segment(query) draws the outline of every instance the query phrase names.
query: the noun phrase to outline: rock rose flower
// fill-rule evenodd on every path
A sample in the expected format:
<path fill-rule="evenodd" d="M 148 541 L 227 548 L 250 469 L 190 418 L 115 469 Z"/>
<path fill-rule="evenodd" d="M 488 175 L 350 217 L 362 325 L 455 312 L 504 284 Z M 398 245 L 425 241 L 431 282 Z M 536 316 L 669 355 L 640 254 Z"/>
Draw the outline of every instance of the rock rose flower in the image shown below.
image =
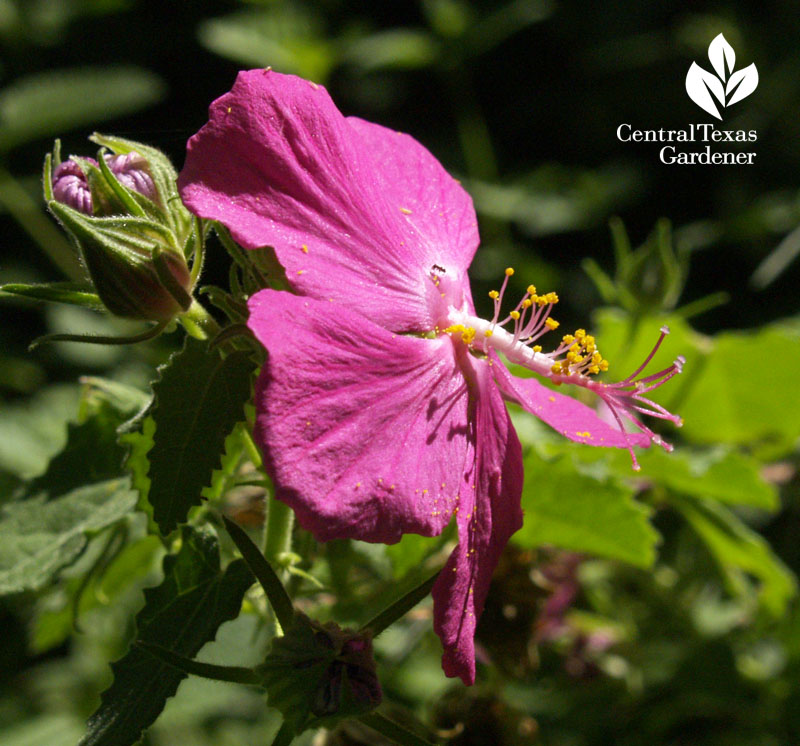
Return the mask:
<path fill-rule="evenodd" d="M 558 324 L 549 316 L 556 294 L 538 295 L 532 286 L 507 318 L 499 318 L 504 289 L 492 293 L 496 312 L 490 321 L 476 317 L 466 272 L 480 240 L 471 198 L 426 149 L 411 137 L 339 112 L 324 88 L 302 79 L 262 69 L 240 73 L 232 90 L 211 104 L 209 122 L 191 140 L 179 185 L 185 205 L 198 216 L 222 222 L 244 248 L 273 247 L 294 293 L 264 289 L 249 299 L 249 327 L 269 352 L 256 389 L 256 437 L 279 498 L 293 507 L 300 524 L 322 541 L 341 537 L 393 544 L 405 533 L 437 535 L 455 518 L 460 540 L 434 586 L 434 625 L 444 647 L 443 670 L 471 685 L 475 677 L 474 632 L 500 552 L 523 521 L 520 501 L 523 478 L 521 448 L 503 400 L 515 401 L 570 439 L 588 444 L 629 448 L 662 441 L 639 420 L 639 412 L 678 421 L 644 395 L 680 370 L 681 360 L 655 375 L 607 385 L 590 378 L 608 365 L 583 329 L 567 336 L 548 354 L 531 344 Z M 613 416 L 606 423 L 589 407 L 534 380 L 512 378 L 497 353 L 554 381 L 590 388 L 606 402 Z M 639 426 L 640 433 L 624 432 L 623 417 Z"/>

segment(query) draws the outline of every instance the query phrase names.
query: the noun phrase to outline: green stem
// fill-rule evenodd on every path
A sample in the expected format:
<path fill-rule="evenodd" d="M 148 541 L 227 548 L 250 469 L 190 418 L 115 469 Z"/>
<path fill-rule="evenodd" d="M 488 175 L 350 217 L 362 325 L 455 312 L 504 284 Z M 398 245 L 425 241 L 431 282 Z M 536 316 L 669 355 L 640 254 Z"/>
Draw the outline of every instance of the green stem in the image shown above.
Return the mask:
<path fill-rule="evenodd" d="M 204 307 L 194 298 L 191 304 L 187 311 L 178 317 L 186 329 L 187 333 L 196 338 L 203 340 L 216 336 L 220 330 L 220 326 Z"/>
<path fill-rule="evenodd" d="M 292 534 L 294 514 L 290 507 L 273 496 L 269 497 L 265 527 L 264 552 L 266 557 L 273 562 L 281 555 L 290 552 L 292 547 Z"/>
<path fill-rule="evenodd" d="M 286 630 L 293 624 L 295 612 L 291 600 L 274 569 L 243 529 L 223 515 L 223 521 L 228 532 L 248 566 L 261 585 L 269 601 L 282 628 Z"/>
<path fill-rule="evenodd" d="M 235 666 L 225 666 L 207 663 L 190 659 L 159 645 L 143 641 L 135 641 L 134 646 L 144 650 L 168 665 L 184 673 L 198 676 L 212 680 L 243 684 L 251 686 L 263 686 L 263 681 L 254 671 L 248 668 Z"/>
<path fill-rule="evenodd" d="M 0 165 L 0 203 L 67 277 L 77 281 L 85 281 L 85 276 L 75 252 L 63 235 L 43 212 L 39 205 L 7 170 Z"/>
<path fill-rule="evenodd" d="M 438 570 L 435 574 L 403 596 L 361 627 L 361 631 L 370 630 L 376 636 L 387 628 L 415 606 L 429 594 L 439 574 Z"/>

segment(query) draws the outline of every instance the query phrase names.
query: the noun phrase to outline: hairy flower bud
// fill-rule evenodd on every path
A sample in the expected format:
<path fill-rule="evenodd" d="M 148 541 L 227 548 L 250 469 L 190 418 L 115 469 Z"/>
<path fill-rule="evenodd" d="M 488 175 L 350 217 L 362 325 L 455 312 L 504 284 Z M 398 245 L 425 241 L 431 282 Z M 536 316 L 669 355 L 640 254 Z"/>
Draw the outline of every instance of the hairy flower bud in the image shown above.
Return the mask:
<path fill-rule="evenodd" d="M 159 196 L 145 158 L 136 152 L 105 156 L 106 163 L 122 185 L 143 195 L 154 202 L 159 202 Z"/>
<path fill-rule="evenodd" d="M 179 200 L 175 199 L 175 173 L 165 155 L 138 143 L 94 137 L 102 147 L 96 159 L 73 156 L 61 163 L 58 142 L 52 155 L 46 159 L 45 194 L 49 208 L 73 240 L 98 296 L 109 311 L 121 317 L 164 322 L 186 311 L 191 304 L 192 277 L 187 262 L 194 248 L 191 220 Z"/>
<path fill-rule="evenodd" d="M 86 176 L 78 163 L 70 159 L 59 164 L 55 169 L 52 176 L 52 186 L 53 198 L 57 201 L 67 205 L 87 215 L 93 215 L 93 202 L 90 187 Z M 97 161 L 91 161 L 96 165 Z"/>

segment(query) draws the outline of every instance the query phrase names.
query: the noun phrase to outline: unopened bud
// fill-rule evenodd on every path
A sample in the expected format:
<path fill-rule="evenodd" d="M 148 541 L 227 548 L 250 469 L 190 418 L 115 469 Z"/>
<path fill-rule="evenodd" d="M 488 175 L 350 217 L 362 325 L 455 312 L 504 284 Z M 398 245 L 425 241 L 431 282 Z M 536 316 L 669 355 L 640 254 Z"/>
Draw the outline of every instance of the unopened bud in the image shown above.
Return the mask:
<path fill-rule="evenodd" d="M 159 202 L 159 196 L 148 167 L 148 163 L 143 156 L 135 152 L 125 154 L 105 156 L 106 163 L 122 185 L 141 194 L 154 202 Z"/>
<path fill-rule="evenodd" d="M 86 215 L 93 215 L 93 200 L 87 177 L 77 162 L 70 159 L 63 162 L 57 166 L 52 176 L 52 189 L 54 199 L 73 208 Z M 96 165 L 96 161 L 90 161 Z"/>

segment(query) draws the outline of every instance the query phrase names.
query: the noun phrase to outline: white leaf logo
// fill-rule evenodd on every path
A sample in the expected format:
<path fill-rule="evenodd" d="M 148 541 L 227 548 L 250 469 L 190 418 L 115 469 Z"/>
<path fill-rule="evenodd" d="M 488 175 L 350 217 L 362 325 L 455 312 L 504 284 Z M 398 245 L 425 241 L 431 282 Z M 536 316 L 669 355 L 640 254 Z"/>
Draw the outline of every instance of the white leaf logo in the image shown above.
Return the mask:
<path fill-rule="evenodd" d="M 709 59 L 716 74 L 709 72 L 693 61 L 687 74 L 685 86 L 689 97 L 701 108 L 718 119 L 723 119 L 720 110 L 740 101 L 752 93 L 758 85 L 759 77 L 754 63 L 738 71 L 734 71 L 736 56 L 734 50 L 721 33 L 710 42 L 708 53 Z"/>

